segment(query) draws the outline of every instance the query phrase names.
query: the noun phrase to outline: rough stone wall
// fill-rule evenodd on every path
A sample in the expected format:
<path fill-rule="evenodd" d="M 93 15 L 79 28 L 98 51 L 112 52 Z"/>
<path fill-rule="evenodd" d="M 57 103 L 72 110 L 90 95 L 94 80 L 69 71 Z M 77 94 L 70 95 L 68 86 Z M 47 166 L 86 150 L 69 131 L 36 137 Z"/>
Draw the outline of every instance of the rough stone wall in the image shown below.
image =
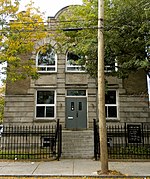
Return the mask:
<path fill-rule="evenodd" d="M 124 93 L 120 93 L 119 98 L 119 108 L 120 122 L 150 122 L 149 120 L 150 116 L 150 110 L 148 100 L 148 92 L 147 88 L 146 75 L 144 71 L 142 70 L 140 70 L 133 73 L 131 73 L 127 79 L 123 80 L 123 87 L 125 90 L 125 92 Z"/>
<path fill-rule="evenodd" d="M 126 88 L 126 94 L 139 94 L 139 95 L 143 94 L 147 94 L 148 90 L 147 89 L 146 73 L 144 72 L 146 71 L 141 70 L 134 72 L 133 72 L 130 74 L 128 78 L 123 80 L 123 86 L 125 90 Z"/>
<path fill-rule="evenodd" d="M 16 83 L 8 83 L 7 86 L 6 97 L 5 110 L 5 114 L 4 123 L 14 124 L 12 123 L 19 124 L 21 123 L 26 124 L 40 123 L 44 124 L 55 121 L 59 118 L 64 128 L 65 126 L 65 107 L 66 89 L 81 89 L 88 90 L 87 107 L 88 105 L 88 127 L 91 127 L 93 123 L 93 118 L 97 118 L 96 95 L 96 83 L 94 79 L 90 78 L 88 74 L 84 73 L 75 73 L 65 72 L 66 58 L 66 54 L 58 54 L 57 68 L 57 72 L 51 73 L 41 73 L 38 80 L 33 80 L 27 79 L 15 82 Z M 49 89 L 56 90 L 57 99 L 56 106 L 56 118 L 53 120 L 35 120 L 35 94 L 37 89 Z M 43 41 L 38 44 L 43 46 Z"/>
<path fill-rule="evenodd" d="M 119 107 L 120 115 L 120 122 L 150 122 L 149 120 L 150 118 L 150 108 L 148 106 L 147 96 L 141 95 L 120 95 L 120 99 L 119 97 L 120 103 Z"/>
<path fill-rule="evenodd" d="M 22 124 L 28 125 L 32 123 L 33 123 L 34 107 L 34 96 L 32 95 L 6 95 L 5 99 L 5 103 L 4 120 L 5 125 L 6 123 L 10 125 L 14 125 L 15 124 L 20 125 L 24 125 Z"/>
<path fill-rule="evenodd" d="M 6 88 L 6 95 L 24 95 L 28 94 L 28 90 L 30 87 L 30 80 L 28 77 L 27 79 L 21 80 L 18 81 L 13 83 L 14 82 L 11 82 L 7 83 Z"/>

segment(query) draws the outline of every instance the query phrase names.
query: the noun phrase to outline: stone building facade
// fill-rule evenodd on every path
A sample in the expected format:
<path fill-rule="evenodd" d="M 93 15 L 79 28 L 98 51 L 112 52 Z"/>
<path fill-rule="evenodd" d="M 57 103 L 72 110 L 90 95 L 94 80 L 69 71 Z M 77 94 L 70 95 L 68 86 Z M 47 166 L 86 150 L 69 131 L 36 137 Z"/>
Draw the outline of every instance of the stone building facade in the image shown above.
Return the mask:
<path fill-rule="evenodd" d="M 97 85 L 96 80 L 90 77 L 81 66 L 74 63 L 77 56 L 70 52 L 55 52 L 55 42 L 51 41 L 51 39 L 44 39 L 36 44 L 36 49 L 51 44 L 51 49 L 46 48 L 46 52 L 38 51 L 28 55 L 35 59 L 36 65 L 40 75 L 39 80 L 31 80 L 30 78 L 16 82 L 12 84 L 8 83 L 6 89 L 4 120 L 4 124 L 14 125 L 14 124 L 18 125 L 22 124 L 27 125 L 46 124 L 55 123 L 58 118 L 64 129 L 72 129 L 76 130 L 81 129 L 90 129 L 93 125 L 93 119 L 97 119 L 98 108 L 97 105 Z M 119 79 L 111 76 L 107 77 L 108 83 L 108 91 L 106 95 L 106 117 L 107 123 L 134 122 L 149 122 L 150 116 L 150 109 L 148 105 L 147 85 L 145 72 L 141 71 L 138 71 L 130 75 L 128 79 Z M 57 13 L 55 17 L 50 18 L 51 21 L 55 21 L 58 17 L 66 9 L 63 9 Z M 22 58 L 28 58 L 27 56 Z"/>

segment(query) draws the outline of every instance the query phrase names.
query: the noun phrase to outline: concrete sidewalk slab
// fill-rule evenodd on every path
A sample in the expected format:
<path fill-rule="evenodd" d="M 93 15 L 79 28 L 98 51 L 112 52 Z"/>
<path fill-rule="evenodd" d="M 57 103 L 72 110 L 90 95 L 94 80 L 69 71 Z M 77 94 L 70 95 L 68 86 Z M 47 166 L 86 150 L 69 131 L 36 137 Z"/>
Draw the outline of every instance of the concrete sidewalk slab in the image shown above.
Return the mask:
<path fill-rule="evenodd" d="M 38 162 L 37 161 L 35 165 L 32 164 L 32 162 L 13 162 L 9 161 L 11 162 L 0 162 L 0 176 L 1 174 L 10 175 L 23 175 L 27 174 L 32 175 L 36 169 L 37 167 L 40 163 Z"/>
<path fill-rule="evenodd" d="M 33 174 L 38 175 L 44 174 L 51 175 L 74 175 L 74 161 L 66 160 L 62 160 L 60 161 L 44 162 L 40 163 L 40 164 L 36 169 Z M 36 163 L 35 164 L 36 166 Z"/>
<path fill-rule="evenodd" d="M 52 161 L 44 162 L 46 161 L 36 162 L 22 162 L 18 161 L 12 162 L 13 161 L 7 162 L 0 162 L 0 176 L 7 176 L 11 175 L 18 176 L 28 175 L 33 176 L 43 175 L 56 176 L 98 176 L 96 171 L 100 170 L 101 166 L 101 165 L 100 161 L 96 161 L 88 159 L 63 159 L 59 161 Z M 150 162 L 109 162 L 109 169 L 118 171 L 128 176 L 150 176 Z"/>

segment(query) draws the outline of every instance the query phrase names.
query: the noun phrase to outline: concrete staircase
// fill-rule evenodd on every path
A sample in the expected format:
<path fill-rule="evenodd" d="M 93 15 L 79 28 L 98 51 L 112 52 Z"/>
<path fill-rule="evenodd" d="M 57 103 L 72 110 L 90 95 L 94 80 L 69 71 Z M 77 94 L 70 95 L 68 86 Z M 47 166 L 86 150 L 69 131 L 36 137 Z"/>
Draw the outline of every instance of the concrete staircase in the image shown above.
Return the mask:
<path fill-rule="evenodd" d="M 62 158 L 78 158 L 82 159 L 89 158 L 93 158 L 94 156 L 94 135 L 92 130 L 70 131 L 72 130 L 63 130 L 62 135 Z"/>

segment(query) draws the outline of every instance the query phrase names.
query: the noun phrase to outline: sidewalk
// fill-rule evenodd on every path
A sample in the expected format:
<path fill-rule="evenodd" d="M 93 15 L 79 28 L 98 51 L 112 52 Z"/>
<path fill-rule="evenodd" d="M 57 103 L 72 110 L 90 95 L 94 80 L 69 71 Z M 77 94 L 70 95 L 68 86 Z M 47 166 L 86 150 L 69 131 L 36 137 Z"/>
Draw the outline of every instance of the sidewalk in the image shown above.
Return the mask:
<path fill-rule="evenodd" d="M 18 161 L 6 162 L 1 162 L 0 160 L 0 176 L 13 176 L 11 175 L 17 176 L 21 176 L 25 175 L 32 176 L 44 175 L 53 176 L 97 176 L 97 171 L 100 170 L 100 163 L 101 162 L 88 159 L 61 159 L 60 161 L 38 162 L 22 162 Z M 150 162 L 109 162 L 109 169 L 112 170 L 116 170 L 128 176 L 150 176 Z"/>

